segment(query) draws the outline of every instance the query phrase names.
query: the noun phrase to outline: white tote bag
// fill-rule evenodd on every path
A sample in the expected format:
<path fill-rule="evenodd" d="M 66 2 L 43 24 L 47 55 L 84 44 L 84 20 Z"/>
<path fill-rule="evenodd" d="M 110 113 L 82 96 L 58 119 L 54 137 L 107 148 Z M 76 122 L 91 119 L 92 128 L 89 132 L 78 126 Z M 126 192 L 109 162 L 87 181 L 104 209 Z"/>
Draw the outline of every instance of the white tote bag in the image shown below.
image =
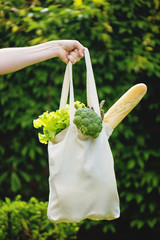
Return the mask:
<path fill-rule="evenodd" d="M 119 206 L 119 200 L 116 183 L 112 153 L 108 142 L 108 138 L 104 126 L 98 138 L 93 139 L 92 137 L 84 136 L 77 128 L 73 122 L 74 114 L 74 98 L 72 78 L 72 64 L 69 62 L 66 68 L 61 97 L 60 108 L 64 108 L 67 102 L 69 88 L 70 86 L 70 94 L 69 98 L 70 106 L 70 125 L 56 136 L 53 143 L 49 142 L 48 146 L 49 162 L 49 170 L 50 174 L 49 179 L 49 187 L 50 191 L 49 196 L 49 201 L 47 213 L 49 219 L 54 222 L 78 222 L 86 218 L 94 220 L 111 220 L 119 217 L 120 213 Z M 100 115 L 99 105 L 96 88 L 88 49 L 85 49 L 85 58 L 87 70 L 87 99 L 88 105 L 93 107 L 96 113 Z M 110 132 L 112 129 L 108 128 Z"/>

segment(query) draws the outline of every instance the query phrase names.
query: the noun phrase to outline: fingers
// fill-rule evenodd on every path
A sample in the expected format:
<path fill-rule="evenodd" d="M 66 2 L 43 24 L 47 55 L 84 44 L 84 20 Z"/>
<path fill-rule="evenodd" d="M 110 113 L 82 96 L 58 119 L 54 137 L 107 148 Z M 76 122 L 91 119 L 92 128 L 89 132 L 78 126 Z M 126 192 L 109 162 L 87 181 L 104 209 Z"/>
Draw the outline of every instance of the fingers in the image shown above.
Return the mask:
<path fill-rule="evenodd" d="M 72 64 L 75 64 L 77 62 L 84 56 L 83 49 L 77 50 L 79 49 L 74 49 L 73 51 L 69 52 L 69 54 L 67 56 L 68 60 L 71 61 Z"/>
<path fill-rule="evenodd" d="M 84 53 L 85 49 L 82 44 L 79 43 L 79 41 L 75 41 L 75 50 L 76 48 L 79 52 L 79 54 L 82 58 L 84 55 Z"/>
<path fill-rule="evenodd" d="M 79 61 L 83 56 L 84 58 L 84 53 L 85 49 L 82 44 L 78 43 L 80 42 L 76 40 L 59 40 L 59 51 L 58 56 L 63 62 L 68 63 L 68 61 L 71 61 L 72 64 L 74 64 Z"/>

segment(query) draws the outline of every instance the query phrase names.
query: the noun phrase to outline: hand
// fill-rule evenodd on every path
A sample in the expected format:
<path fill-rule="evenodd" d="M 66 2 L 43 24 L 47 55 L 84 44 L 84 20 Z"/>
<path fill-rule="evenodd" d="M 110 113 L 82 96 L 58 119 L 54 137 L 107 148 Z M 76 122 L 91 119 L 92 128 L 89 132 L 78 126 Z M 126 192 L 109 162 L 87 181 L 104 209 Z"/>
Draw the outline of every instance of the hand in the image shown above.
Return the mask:
<path fill-rule="evenodd" d="M 73 64 L 80 60 L 84 55 L 84 49 L 85 49 L 78 41 L 74 40 L 59 40 L 57 41 L 51 41 L 33 46 L 28 47 L 24 47 L 0 49 L 0 75 L 5 74 L 12 72 L 14 72 L 23 68 L 55 57 L 59 57 L 63 62 L 68 63 L 69 60 Z"/>
<path fill-rule="evenodd" d="M 68 61 L 71 61 L 72 64 L 74 64 L 78 61 L 83 57 L 84 57 L 84 48 L 78 41 L 74 40 L 60 40 L 59 43 L 60 48 L 58 56 L 63 62 L 68 63 Z"/>

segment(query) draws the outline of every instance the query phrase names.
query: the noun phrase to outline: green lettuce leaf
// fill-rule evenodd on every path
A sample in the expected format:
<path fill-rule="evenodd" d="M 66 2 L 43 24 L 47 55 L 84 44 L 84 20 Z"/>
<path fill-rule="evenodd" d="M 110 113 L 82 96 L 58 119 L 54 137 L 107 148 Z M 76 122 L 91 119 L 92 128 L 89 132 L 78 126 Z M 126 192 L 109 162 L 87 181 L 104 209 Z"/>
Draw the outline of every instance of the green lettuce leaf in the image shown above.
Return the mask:
<path fill-rule="evenodd" d="M 60 109 L 55 112 L 52 112 L 48 113 L 48 111 L 45 112 L 36 119 L 33 122 L 33 126 L 38 129 L 42 127 L 43 131 L 42 133 L 38 133 L 39 141 L 44 144 L 46 144 L 49 142 L 47 141 L 52 141 L 56 135 L 57 134 L 69 126 L 69 106 L 68 103 L 64 109 Z M 85 106 L 84 104 L 77 101 L 75 102 L 76 108 L 81 108 Z"/>

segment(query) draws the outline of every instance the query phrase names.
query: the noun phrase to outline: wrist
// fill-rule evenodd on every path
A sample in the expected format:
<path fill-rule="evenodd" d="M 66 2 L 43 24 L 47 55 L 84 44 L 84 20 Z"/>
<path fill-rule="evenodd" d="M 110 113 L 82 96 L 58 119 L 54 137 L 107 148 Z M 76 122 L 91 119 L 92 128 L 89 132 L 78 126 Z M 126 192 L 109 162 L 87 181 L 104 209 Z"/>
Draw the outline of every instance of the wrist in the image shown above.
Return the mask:
<path fill-rule="evenodd" d="M 61 55 L 62 50 L 63 52 L 63 45 L 62 40 L 53 40 L 55 41 L 48 42 L 48 44 L 52 44 L 50 46 L 50 51 L 54 56 L 51 57 L 60 57 Z"/>

